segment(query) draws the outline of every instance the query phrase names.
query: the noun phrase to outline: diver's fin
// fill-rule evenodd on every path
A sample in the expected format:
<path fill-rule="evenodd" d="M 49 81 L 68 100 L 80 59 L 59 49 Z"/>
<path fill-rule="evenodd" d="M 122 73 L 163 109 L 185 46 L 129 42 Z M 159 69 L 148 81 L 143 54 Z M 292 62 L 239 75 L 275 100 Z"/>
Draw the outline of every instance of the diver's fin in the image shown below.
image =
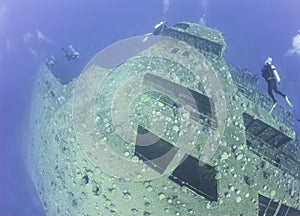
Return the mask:
<path fill-rule="evenodd" d="M 292 103 L 290 102 L 287 96 L 285 96 L 285 99 L 289 106 L 292 107 L 293 107 Z"/>
<path fill-rule="evenodd" d="M 143 42 L 146 42 L 148 39 L 152 34 L 153 33 L 148 33 L 143 36 L 145 36 L 143 40 Z"/>
<path fill-rule="evenodd" d="M 269 110 L 270 115 L 276 106 L 278 104 L 276 103 L 278 102 L 275 102 L 272 107 L 270 111 Z"/>

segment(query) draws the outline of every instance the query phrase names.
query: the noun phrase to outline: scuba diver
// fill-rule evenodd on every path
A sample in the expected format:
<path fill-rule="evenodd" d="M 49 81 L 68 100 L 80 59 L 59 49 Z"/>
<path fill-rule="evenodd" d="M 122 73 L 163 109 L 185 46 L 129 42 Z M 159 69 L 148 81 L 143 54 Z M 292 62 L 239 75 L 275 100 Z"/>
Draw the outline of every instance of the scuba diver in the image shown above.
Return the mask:
<path fill-rule="evenodd" d="M 286 95 L 277 89 L 277 82 L 280 82 L 280 78 L 277 71 L 275 67 L 272 63 L 272 58 L 268 57 L 263 66 L 262 70 L 262 75 L 268 84 L 268 93 L 269 95 L 272 99 L 274 104 L 273 105 L 270 111 L 271 114 L 273 110 L 276 107 L 277 103 L 277 102 L 273 94 L 273 91 L 278 94 L 285 98 L 286 101 L 290 107 L 294 107 L 293 106 Z"/>
<path fill-rule="evenodd" d="M 154 26 L 154 30 L 152 34 L 154 35 L 158 35 L 162 33 L 164 30 L 165 29 L 167 28 L 167 22 L 161 21 L 161 22 Z"/>
<path fill-rule="evenodd" d="M 65 58 L 69 61 L 73 59 L 74 60 L 79 59 L 80 57 L 79 51 L 78 53 L 74 48 L 73 45 L 69 45 L 68 47 L 70 51 L 70 53 L 68 52 L 69 51 L 63 48 L 62 49 L 65 53 L 64 59 Z"/>
<path fill-rule="evenodd" d="M 151 35 L 160 35 L 164 30 L 164 29 L 168 28 L 167 26 L 167 22 L 163 21 L 161 21 L 161 22 L 154 26 L 154 31 L 151 33 L 145 34 L 145 39 L 144 37 L 143 42 L 146 42 Z"/>
<path fill-rule="evenodd" d="M 51 55 L 49 59 L 45 59 L 44 62 L 48 69 L 51 70 L 53 68 L 57 61 L 54 55 Z"/>

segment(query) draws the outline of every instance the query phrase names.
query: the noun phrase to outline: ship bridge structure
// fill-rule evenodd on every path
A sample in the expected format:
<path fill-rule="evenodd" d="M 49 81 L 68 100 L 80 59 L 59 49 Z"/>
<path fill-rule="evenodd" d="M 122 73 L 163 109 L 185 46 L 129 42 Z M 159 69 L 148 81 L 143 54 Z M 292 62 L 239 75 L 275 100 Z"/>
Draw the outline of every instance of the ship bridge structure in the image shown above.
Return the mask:
<path fill-rule="evenodd" d="M 163 30 L 162 36 L 154 36 L 146 40 L 143 36 L 121 41 L 98 53 L 87 65 L 80 76 L 64 86 L 43 64 L 36 82 L 32 105 L 31 132 L 31 144 L 28 148 L 28 167 L 44 208 L 48 215 L 240 215 L 300 215 L 300 153 L 293 128 L 293 117 L 290 111 L 278 105 L 270 115 L 271 101 L 267 96 L 259 92 L 257 86 L 257 77 L 250 72 L 227 63 L 224 57 L 226 45 L 223 35 L 217 30 L 189 22 L 181 22 Z M 107 63 L 116 51 L 121 51 L 127 50 L 120 60 Z M 141 47 L 133 51 L 134 47 Z"/>

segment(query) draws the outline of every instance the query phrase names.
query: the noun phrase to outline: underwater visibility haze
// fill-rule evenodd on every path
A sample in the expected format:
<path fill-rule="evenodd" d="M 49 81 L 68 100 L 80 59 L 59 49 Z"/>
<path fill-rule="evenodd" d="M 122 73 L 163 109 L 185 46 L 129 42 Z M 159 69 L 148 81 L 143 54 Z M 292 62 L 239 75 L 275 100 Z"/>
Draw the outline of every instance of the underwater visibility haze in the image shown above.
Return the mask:
<path fill-rule="evenodd" d="M 0 144 L 0 216 L 83 215 L 293 215 L 300 215 L 300 91 L 300 2 L 296 0 L 285 1 L 281 0 L 249 1 L 184 0 L 76 1 L 0 0 Z M 268 80 L 262 77 L 261 70 L 269 56 L 281 79 L 276 84 L 282 95 L 273 92 L 277 102 L 275 107 L 268 91 Z"/>

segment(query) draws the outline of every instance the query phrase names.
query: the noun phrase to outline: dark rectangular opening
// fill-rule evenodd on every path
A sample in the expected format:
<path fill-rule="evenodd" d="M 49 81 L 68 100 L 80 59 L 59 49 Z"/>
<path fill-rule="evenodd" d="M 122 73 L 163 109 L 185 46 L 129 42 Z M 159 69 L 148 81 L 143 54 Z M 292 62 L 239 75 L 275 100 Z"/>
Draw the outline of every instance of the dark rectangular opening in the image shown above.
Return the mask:
<path fill-rule="evenodd" d="M 288 207 L 286 205 L 282 205 L 278 213 L 278 215 L 286 215 L 287 210 L 288 212 Z"/>
<path fill-rule="evenodd" d="M 264 196 L 259 194 L 259 216 L 265 215 L 266 216 L 273 216 L 275 212 L 278 205 L 278 203 L 273 201 L 268 198 Z"/>
<path fill-rule="evenodd" d="M 158 172 L 162 174 L 165 170 L 171 161 L 174 157 L 178 150 L 178 148 L 161 138 L 151 132 L 143 127 L 139 125 L 138 128 L 138 133 L 136 139 L 135 151 L 135 155 L 139 157 L 142 160 L 149 166 L 151 167 Z"/>
<path fill-rule="evenodd" d="M 173 48 L 171 52 L 171 53 L 175 53 L 174 54 L 178 52 L 179 50 L 179 48 Z"/>
<path fill-rule="evenodd" d="M 190 53 L 191 52 L 185 51 L 182 55 L 186 57 L 189 57 Z"/>
<path fill-rule="evenodd" d="M 289 213 L 286 215 L 291 216 L 299 216 L 300 215 L 300 211 L 294 208 L 290 208 L 290 207 L 284 205 L 283 204 L 281 208 L 283 208 L 283 206 L 284 206 L 289 209 L 288 210 L 287 212 Z"/>
<path fill-rule="evenodd" d="M 200 166 L 197 159 L 189 155 L 185 155 L 184 159 L 182 160 L 180 164 L 173 172 L 168 178 L 181 186 L 185 186 L 196 193 L 206 198 L 211 201 L 217 201 L 218 196 L 217 189 L 216 171 L 213 167 L 206 164 Z M 178 148 L 139 125 L 135 148 L 135 154 L 149 166 L 158 172 L 162 174 L 166 169 L 178 151 Z"/>
<path fill-rule="evenodd" d="M 280 206 L 278 202 L 275 202 L 267 197 L 264 196 L 260 194 L 258 194 L 259 202 L 259 216 L 272 216 L 278 211 L 277 215 L 292 216 L 298 216 L 300 215 L 300 211 L 296 209 L 283 204 Z M 276 209 L 279 208 L 280 207 L 280 209 Z"/>
<path fill-rule="evenodd" d="M 215 178 L 216 174 L 216 170 L 211 166 L 207 164 L 200 166 L 197 159 L 189 155 L 188 155 L 181 164 L 177 167 L 169 178 L 170 179 L 179 185 L 188 187 L 189 189 L 211 201 L 217 201 L 218 196 L 217 189 L 217 181 Z"/>
<path fill-rule="evenodd" d="M 162 78 L 153 74 L 147 73 L 144 77 L 143 84 L 143 88 L 148 91 L 155 91 L 160 93 L 161 95 L 164 94 L 171 98 L 176 99 L 173 104 L 175 103 L 177 107 L 190 105 L 193 110 L 191 113 L 191 117 L 196 121 L 200 121 L 200 119 L 207 121 L 209 125 L 213 128 L 217 128 L 216 122 L 212 114 L 212 110 L 214 106 L 211 101 L 208 97 L 193 90 L 184 86 L 178 84 Z"/>
<path fill-rule="evenodd" d="M 252 135 L 261 139 L 265 142 L 272 146 L 277 148 L 288 143 L 288 142 L 292 140 L 292 139 L 280 131 L 276 129 L 262 121 L 253 117 L 246 113 L 243 113 L 243 118 L 246 129 L 246 132 Z"/>

